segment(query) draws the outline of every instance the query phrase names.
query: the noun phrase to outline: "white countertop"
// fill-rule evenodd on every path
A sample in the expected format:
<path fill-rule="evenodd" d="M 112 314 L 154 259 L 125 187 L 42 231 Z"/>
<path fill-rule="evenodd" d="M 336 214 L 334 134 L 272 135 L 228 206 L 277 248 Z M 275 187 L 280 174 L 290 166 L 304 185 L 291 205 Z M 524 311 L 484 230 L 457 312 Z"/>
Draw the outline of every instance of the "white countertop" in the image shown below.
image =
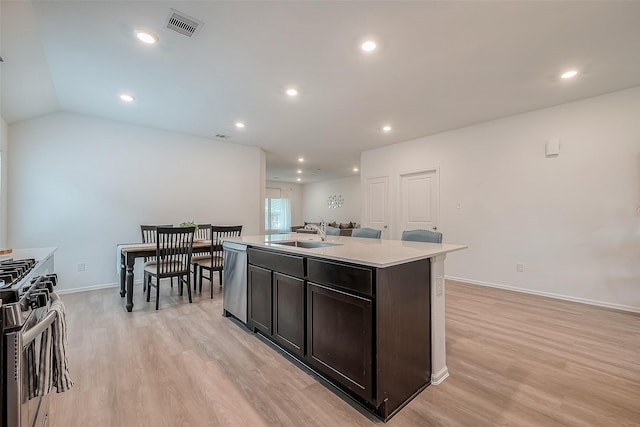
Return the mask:
<path fill-rule="evenodd" d="M 43 248 L 32 248 L 14 249 L 11 253 L 4 255 L 0 255 L 0 261 L 3 260 L 12 259 L 16 260 L 32 258 L 37 261 L 41 261 L 48 257 L 56 251 L 57 247 L 47 247 Z"/>
<path fill-rule="evenodd" d="M 350 262 L 369 266 L 382 268 L 428 258 L 468 248 L 464 245 L 426 243 L 395 240 L 388 240 L 339 236 L 327 236 L 326 242 L 340 244 L 335 246 L 309 249 L 291 246 L 278 245 L 278 242 L 295 240 L 302 241 L 320 241 L 320 237 L 316 235 L 299 233 L 288 233 L 288 234 L 244 236 L 229 238 L 228 241 L 243 243 L 256 247 L 275 249 L 284 252 Z"/>
<path fill-rule="evenodd" d="M 36 263 L 20 280 L 12 285 L 12 287 L 20 286 L 19 284 L 29 283 L 32 278 L 37 276 L 54 272 L 54 262 L 53 255 L 57 248 L 55 247 L 48 247 L 46 248 L 33 248 L 15 249 L 9 254 L 0 256 L 0 261 L 12 259 L 15 260 L 27 259 L 31 258 L 35 259 Z M 0 306 L 2 302 L 0 299 Z"/>

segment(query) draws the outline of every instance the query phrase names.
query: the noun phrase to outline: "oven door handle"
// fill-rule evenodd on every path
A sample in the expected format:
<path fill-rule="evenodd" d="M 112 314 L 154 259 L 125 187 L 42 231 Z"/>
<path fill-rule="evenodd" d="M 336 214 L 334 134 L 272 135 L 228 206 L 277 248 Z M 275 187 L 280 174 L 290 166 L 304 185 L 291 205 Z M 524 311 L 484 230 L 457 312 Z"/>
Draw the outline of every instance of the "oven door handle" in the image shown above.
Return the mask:
<path fill-rule="evenodd" d="M 57 314 L 56 310 L 50 310 L 44 318 L 39 322 L 35 326 L 23 333 L 22 342 L 23 347 L 27 346 L 30 343 L 38 336 L 48 328 L 54 321 Z"/>

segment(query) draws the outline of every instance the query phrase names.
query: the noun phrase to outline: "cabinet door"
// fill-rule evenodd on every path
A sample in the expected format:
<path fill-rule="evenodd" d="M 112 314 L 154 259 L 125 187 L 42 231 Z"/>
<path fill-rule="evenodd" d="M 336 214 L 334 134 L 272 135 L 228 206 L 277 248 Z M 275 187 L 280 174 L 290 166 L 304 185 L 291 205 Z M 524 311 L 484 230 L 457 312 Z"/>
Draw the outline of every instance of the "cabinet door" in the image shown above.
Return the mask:
<path fill-rule="evenodd" d="M 289 351 L 300 356 L 304 356 L 304 280 L 274 272 L 273 275 L 273 339 Z"/>
<path fill-rule="evenodd" d="M 272 335 L 272 279 L 271 281 L 272 271 L 252 265 L 249 265 L 248 272 L 248 326 L 254 331 L 258 330 L 268 335 Z"/>
<path fill-rule="evenodd" d="M 315 368 L 363 398 L 371 401 L 373 396 L 372 389 L 372 362 L 373 348 L 372 325 L 373 321 L 372 308 L 372 300 L 309 282 L 307 289 L 307 361 Z"/>

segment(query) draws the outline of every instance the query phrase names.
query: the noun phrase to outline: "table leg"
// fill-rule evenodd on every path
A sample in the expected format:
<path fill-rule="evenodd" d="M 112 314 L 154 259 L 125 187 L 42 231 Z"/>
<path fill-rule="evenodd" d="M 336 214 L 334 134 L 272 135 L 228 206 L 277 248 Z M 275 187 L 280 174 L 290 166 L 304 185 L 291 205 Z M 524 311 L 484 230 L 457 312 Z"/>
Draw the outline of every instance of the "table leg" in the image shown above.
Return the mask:
<path fill-rule="evenodd" d="M 135 257 L 127 253 L 126 262 L 126 295 L 127 297 L 126 308 L 128 312 L 131 312 L 133 307 L 133 291 L 134 275 L 133 271 L 134 269 Z"/>
<path fill-rule="evenodd" d="M 121 258 L 120 279 L 120 293 L 121 297 L 124 297 L 126 293 L 125 284 L 125 278 L 126 268 L 125 257 L 123 253 L 121 253 Z"/>

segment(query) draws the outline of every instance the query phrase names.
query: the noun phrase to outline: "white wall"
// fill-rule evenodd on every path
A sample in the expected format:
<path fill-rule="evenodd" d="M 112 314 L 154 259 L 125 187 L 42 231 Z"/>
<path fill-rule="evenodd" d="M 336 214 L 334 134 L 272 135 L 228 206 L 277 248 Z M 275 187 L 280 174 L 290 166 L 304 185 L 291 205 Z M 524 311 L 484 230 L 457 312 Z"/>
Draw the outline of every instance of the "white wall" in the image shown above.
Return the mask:
<path fill-rule="evenodd" d="M 436 166 L 440 167 L 440 229 L 444 234 L 444 243 L 467 244 L 469 249 L 449 255 L 446 264 L 447 277 L 515 288 L 610 306 L 640 311 L 640 169 L 640 87 L 611 94 L 494 121 L 365 152 L 361 156 L 362 183 L 368 177 L 386 174 L 390 176 L 390 201 L 396 205 L 398 172 Z M 552 137 L 560 138 L 561 152 L 558 158 L 545 158 L 545 142 Z M 524 272 L 516 272 L 516 263 L 524 263 Z M 462 202 L 462 209 L 456 209 L 456 202 Z"/>
<path fill-rule="evenodd" d="M 8 140 L 8 127 L 6 122 L 0 112 L 0 153 L 2 153 L 2 157 L 0 167 L 0 248 L 4 248 L 7 247 L 7 178 Z M 3 85 L 0 84 L 0 106 L 2 106 L 4 101 L 1 86 Z M 2 81 L 3 66 L 0 64 L 0 82 Z M 0 24 L 2 21 L 2 8 L 0 5 Z"/>
<path fill-rule="evenodd" d="M 302 212 L 303 186 L 296 183 L 289 183 L 274 181 L 266 181 L 266 187 L 280 189 L 282 199 L 283 198 L 289 198 L 291 205 L 291 224 L 296 225 L 301 223 L 303 217 Z"/>
<path fill-rule="evenodd" d="M 259 234 L 262 215 L 261 197 L 264 186 L 264 155 L 261 149 L 71 114 L 59 113 L 9 126 L 9 145 L 11 153 L 9 176 L 9 242 L 14 247 L 58 246 L 55 261 L 63 290 L 116 283 L 119 279 L 116 273 L 116 244 L 141 241 L 139 224 L 179 223 L 188 220 L 217 224 L 243 224 L 243 234 Z M 86 272 L 78 273 L 78 263 L 86 263 Z"/>
<path fill-rule="evenodd" d="M 0 151 L 1 155 L 0 174 L 0 248 L 4 248 L 7 247 L 7 213 L 8 175 L 8 127 L 4 119 L 0 115 Z"/>
<path fill-rule="evenodd" d="M 355 176 L 305 184 L 303 186 L 302 221 L 296 225 L 303 225 L 303 221 L 312 222 L 317 222 L 320 216 L 327 222 L 339 222 L 346 223 L 351 221 L 360 224 L 360 204 L 361 196 L 359 176 Z M 343 207 L 330 209 L 327 204 L 327 199 L 332 195 L 342 195 L 344 202 Z"/>

